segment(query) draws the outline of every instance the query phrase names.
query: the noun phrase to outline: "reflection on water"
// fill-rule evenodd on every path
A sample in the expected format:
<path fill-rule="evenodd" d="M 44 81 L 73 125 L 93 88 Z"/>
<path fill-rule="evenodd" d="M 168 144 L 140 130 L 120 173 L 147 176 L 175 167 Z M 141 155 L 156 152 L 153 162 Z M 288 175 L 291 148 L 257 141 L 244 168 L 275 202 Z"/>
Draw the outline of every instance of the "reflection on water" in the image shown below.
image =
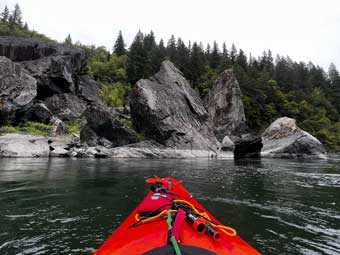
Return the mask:
<path fill-rule="evenodd" d="M 161 176 L 170 175 L 184 180 L 187 188 L 218 218 L 224 223 L 236 228 L 241 236 L 265 254 L 340 254 L 340 160 L 335 156 L 328 160 L 306 161 L 277 160 L 271 159 L 234 161 L 230 160 L 130 160 L 60 159 L 0 159 L 0 254 L 91 254 L 114 230 L 134 208 L 147 192 L 147 187 L 144 182 L 146 178 L 155 174 Z"/>

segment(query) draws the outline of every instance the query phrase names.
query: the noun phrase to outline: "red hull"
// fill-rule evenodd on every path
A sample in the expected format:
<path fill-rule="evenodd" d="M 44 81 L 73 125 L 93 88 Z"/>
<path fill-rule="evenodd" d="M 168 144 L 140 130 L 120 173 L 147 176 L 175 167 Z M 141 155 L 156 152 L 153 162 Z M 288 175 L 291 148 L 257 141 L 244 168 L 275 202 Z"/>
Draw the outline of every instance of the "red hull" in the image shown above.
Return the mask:
<path fill-rule="evenodd" d="M 149 204 L 155 192 L 150 191 L 140 204 L 120 226 L 98 250 L 93 255 L 141 255 L 158 247 L 164 246 L 168 244 L 168 225 L 165 219 L 147 223 L 139 226 L 128 228 L 137 222 L 135 216 L 145 204 Z M 229 236 L 221 232 L 219 241 L 214 240 L 206 234 L 199 234 L 187 223 L 181 226 L 179 235 L 180 239 L 180 245 L 193 246 L 205 249 L 219 255 L 225 254 L 236 255 L 258 255 L 261 254 L 238 236 Z M 170 177 L 167 177 L 162 180 L 172 180 L 172 184 L 171 191 L 181 199 L 186 200 L 192 204 L 197 208 L 204 211 L 215 223 L 221 224 L 218 220 L 211 215 L 199 202 L 192 197 L 190 193 L 181 185 L 181 183 Z M 165 181 L 164 187 L 168 188 Z"/>

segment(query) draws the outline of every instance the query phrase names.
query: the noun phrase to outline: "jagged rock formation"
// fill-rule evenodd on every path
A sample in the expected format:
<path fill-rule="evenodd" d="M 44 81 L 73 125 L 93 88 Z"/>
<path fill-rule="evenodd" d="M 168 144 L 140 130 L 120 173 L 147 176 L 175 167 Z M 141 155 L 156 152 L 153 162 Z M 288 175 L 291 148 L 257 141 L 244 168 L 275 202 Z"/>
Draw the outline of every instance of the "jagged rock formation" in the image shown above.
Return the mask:
<path fill-rule="evenodd" d="M 209 122 L 211 126 L 214 130 L 214 132 L 218 140 L 222 142 L 222 139 L 226 136 L 239 136 L 245 132 L 246 126 L 246 119 L 243 106 L 242 95 L 238 82 L 231 68 L 230 70 L 226 70 L 219 75 L 214 85 L 209 92 L 205 98 L 206 105 L 209 115 Z"/>
<path fill-rule="evenodd" d="M 326 151 L 320 141 L 310 134 L 304 131 L 297 126 L 295 120 L 287 117 L 283 117 L 278 119 L 271 124 L 265 131 L 262 135 L 263 145 L 264 145 L 261 152 L 261 156 L 266 157 L 291 158 L 326 158 Z"/>
<path fill-rule="evenodd" d="M 101 145 L 105 147 L 115 147 L 135 143 L 139 141 L 138 137 L 135 131 L 122 124 L 119 120 L 113 118 L 109 111 L 104 110 L 102 107 L 93 105 L 86 109 L 85 114 L 87 124 L 82 128 L 80 136 L 81 142 L 82 142 L 89 146 L 94 146 Z"/>
<path fill-rule="evenodd" d="M 6 57 L 0 56 L 0 115 L 7 115 L 31 103 L 37 94 L 37 83 L 36 79 L 29 75 L 27 71 L 18 64 L 15 63 Z"/>
<path fill-rule="evenodd" d="M 6 56 L 1 58 L 2 62 L 14 61 L 16 64 L 2 64 L 0 75 L 6 79 L 0 83 L 1 89 L 0 99 L 2 103 L 1 112 L 7 111 L 7 114 L 12 114 L 19 109 L 22 112 L 16 117 L 22 117 L 24 112 L 31 110 L 27 103 L 39 103 L 43 102 L 49 111 L 63 120 L 68 120 L 73 118 L 84 112 L 87 104 L 91 103 L 102 104 L 99 95 L 100 84 L 90 79 L 87 74 L 87 59 L 83 50 L 65 45 L 52 45 L 37 41 L 25 38 L 9 37 L 0 37 L 0 56 Z M 9 83 L 6 81 L 11 81 L 11 86 L 16 89 L 7 89 Z"/>
<path fill-rule="evenodd" d="M 142 79 L 137 82 L 132 90 L 130 98 L 130 107 L 133 124 L 137 131 L 144 133 L 145 137 L 156 141 L 170 148 L 183 149 L 193 149 L 216 150 L 218 142 L 208 124 L 208 114 L 199 96 L 191 87 L 180 71 L 169 61 L 164 61 L 161 66 L 160 71 L 152 77 L 148 79 Z"/>

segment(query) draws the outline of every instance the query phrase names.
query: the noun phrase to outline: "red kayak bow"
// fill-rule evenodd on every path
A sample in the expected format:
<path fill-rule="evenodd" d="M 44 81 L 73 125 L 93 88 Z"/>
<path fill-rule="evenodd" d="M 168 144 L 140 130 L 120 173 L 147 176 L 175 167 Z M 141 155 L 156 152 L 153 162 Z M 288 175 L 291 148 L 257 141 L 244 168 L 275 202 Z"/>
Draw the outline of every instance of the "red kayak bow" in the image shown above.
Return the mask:
<path fill-rule="evenodd" d="M 153 178 L 147 179 L 146 182 L 152 185 L 151 190 L 144 199 L 130 215 L 99 249 L 93 255 L 206 255 L 220 255 L 224 254 L 237 255 L 257 255 L 261 254 L 238 236 L 233 228 L 225 226 L 213 216 L 182 186 L 182 182 L 171 177 L 160 178 L 156 176 Z"/>

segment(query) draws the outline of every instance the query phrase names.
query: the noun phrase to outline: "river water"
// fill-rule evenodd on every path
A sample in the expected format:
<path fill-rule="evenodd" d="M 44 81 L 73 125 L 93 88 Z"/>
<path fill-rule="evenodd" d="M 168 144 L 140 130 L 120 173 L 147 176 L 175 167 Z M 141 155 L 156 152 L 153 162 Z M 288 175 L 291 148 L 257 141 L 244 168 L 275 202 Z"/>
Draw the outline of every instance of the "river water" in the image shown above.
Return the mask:
<path fill-rule="evenodd" d="M 70 159 L 0 159 L 0 255 L 26 254 L 91 254 L 112 233 L 134 208 L 147 192 L 148 187 L 145 183 L 145 179 L 153 175 L 165 176 L 170 175 L 183 180 L 186 188 L 209 210 L 225 224 L 234 227 L 243 238 L 264 254 L 340 254 L 340 157 L 334 156 L 327 160 L 299 161 L 272 159 L 234 161 L 230 160 L 144 160 Z"/>

